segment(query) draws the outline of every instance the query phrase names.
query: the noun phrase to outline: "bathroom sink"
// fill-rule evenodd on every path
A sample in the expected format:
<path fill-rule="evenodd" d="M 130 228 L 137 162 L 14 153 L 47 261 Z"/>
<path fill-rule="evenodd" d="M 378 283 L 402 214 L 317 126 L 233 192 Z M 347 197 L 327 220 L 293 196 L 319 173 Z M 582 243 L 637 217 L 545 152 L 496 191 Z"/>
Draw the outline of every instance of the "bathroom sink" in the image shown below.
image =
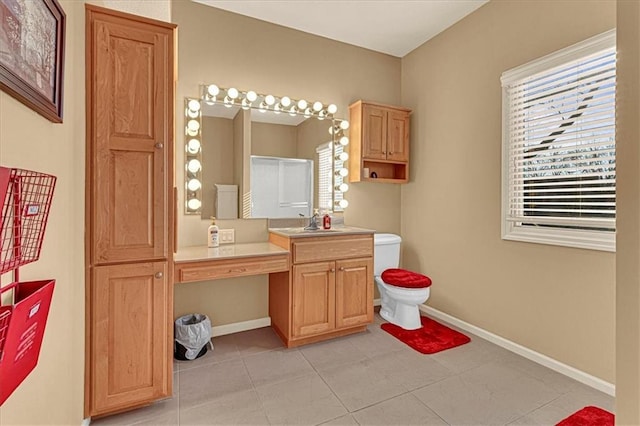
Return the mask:
<path fill-rule="evenodd" d="M 290 228 L 273 228 L 273 230 L 289 234 L 306 234 L 304 233 L 313 234 L 320 234 L 329 233 L 344 232 L 340 229 L 324 229 L 320 228 L 315 230 L 309 230 L 302 227 L 294 227 Z"/>

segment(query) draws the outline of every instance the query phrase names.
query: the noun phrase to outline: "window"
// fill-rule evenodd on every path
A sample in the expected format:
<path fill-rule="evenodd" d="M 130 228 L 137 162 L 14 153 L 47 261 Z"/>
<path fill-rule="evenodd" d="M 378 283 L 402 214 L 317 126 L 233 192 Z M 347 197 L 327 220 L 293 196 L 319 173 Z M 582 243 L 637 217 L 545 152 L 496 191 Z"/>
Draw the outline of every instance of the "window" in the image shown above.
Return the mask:
<path fill-rule="evenodd" d="M 334 164 L 334 157 L 338 159 L 344 148 L 341 144 L 335 144 L 335 154 L 333 151 L 333 143 L 328 142 L 318 146 L 316 149 L 318 156 L 318 205 L 320 210 L 333 211 L 343 211 L 343 208 L 339 207 L 338 203 L 343 199 L 343 195 L 342 191 L 334 191 L 334 187 L 339 187 L 343 182 L 343 176 L 334 174 L 334 165 L 336 170 L 341 169 L 343 161 L 335 160 Z"/>
<path fill-rule="evenodd" d="M 616 70 L 615 31 L 610 31 L 540 59 L 508 71 L 502 75 L 503 99 L 503 173 L 502 238 L 506 239 L 611 251 L 615 251 L 616 176 L 615 167 L 615 88 Z"/>

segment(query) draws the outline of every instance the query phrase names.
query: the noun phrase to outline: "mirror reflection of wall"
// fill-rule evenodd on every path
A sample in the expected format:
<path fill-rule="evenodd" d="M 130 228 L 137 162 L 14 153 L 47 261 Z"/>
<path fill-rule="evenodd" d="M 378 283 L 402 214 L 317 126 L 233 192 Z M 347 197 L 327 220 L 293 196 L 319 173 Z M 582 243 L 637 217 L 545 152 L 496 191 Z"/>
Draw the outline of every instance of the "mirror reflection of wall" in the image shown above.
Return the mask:
<path fill-rule="evenodd" d="M 327 130 L 333 121 L 307 118 L 301 115 L 277 114 L 270 111 L 244 110 L 237 107 L 227 108 L 223 106 L 203 103 L 202 112 L 202 217 L 206 219 L 217 215 L 215 207 L 221 198 L 217 196 L 216 185 L 238 185 L 238 211 L 240 217 L 257 217 L 250 211 L 259 212 L 258 217 L 265 217 L 262 206 L 250 206 L 248 198 L 252 185 L 250 156 L 256 156 L 311 160 L 313 167 L 310 180 L 288 178 L 290 194 L 302 194 L 306 188 L 297 188 L 292 185 L 303 186 L 319 182 L 318 171 L 319 167 L 317 149 L 320 145 L 325 145 L 333 139 Z M 317 183 L 312 188 L 312 200 L 308 210 L 303 208 L 288 210 L 298 213 L 288 216 L 278 213 L 268 217 L 296 217 L 301 211 L 306 217 L 311 214 L 313 207 L 318 207 L 319 193 Z M 282 205 L 289 203 L 289 196 L 283 193 L 279 197 Z M 266 197 L 253 197 L 254 204 Z M 323 188 L 325 193 L 331 188 Z"/>

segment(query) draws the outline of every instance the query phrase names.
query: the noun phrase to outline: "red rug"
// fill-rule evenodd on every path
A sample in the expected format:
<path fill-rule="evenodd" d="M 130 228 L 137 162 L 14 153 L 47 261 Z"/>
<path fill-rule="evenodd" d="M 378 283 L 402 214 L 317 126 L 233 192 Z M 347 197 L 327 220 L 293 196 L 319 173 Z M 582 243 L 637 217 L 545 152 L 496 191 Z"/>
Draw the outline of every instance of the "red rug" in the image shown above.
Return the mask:
<path fill-rule="evenodd" d="M 556 426 L 614 426 L 614 414 L 594 406 L 587 406 L 558 423 Z"/>
<path fill-rule="evenodd" d="M 400 327 L 390 323 L 381 324 L 381 328 L 412 348 L 424 354 L 432 354 L 468 343 L 471 339 L 463 334 L 422 315 L 421 318 L 422 328 L 415 330 L 405 330 Z"/>

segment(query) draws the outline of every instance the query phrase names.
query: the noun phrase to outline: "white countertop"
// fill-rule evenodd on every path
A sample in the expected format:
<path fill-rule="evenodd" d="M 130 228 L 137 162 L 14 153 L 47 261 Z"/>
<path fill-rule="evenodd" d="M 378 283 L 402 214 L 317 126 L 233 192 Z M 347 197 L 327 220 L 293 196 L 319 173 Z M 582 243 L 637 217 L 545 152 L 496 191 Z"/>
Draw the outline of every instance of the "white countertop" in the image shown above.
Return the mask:
<path fill-rule="evenodd" d="M 230 244 L 221 245 L 216 248 L 209 248 L 205 246 L 196 246 L 179 248 L 177 253 L 174 254 L 174 263 L 182 263 L 198 261 L 205 261 L 236 258 L 263 256 L 286 254 L 289 251 L 274 244 L 267 242 L 260 242 L 258 243 Z"/>
<path fill-rule="evenodd" d="M 292 228 L 269 228 L 269 231 L 275 234 L 290 238 L 299 238 L 308 237 L 329 236 L 351 235 L 364 234 L 371 234 L 375 233 L 375 230 L 368 229 L 348 226 L 337 226 L 327 230 L 322 229 L 314 230 L 306 230 L 302 227 Z"/>

